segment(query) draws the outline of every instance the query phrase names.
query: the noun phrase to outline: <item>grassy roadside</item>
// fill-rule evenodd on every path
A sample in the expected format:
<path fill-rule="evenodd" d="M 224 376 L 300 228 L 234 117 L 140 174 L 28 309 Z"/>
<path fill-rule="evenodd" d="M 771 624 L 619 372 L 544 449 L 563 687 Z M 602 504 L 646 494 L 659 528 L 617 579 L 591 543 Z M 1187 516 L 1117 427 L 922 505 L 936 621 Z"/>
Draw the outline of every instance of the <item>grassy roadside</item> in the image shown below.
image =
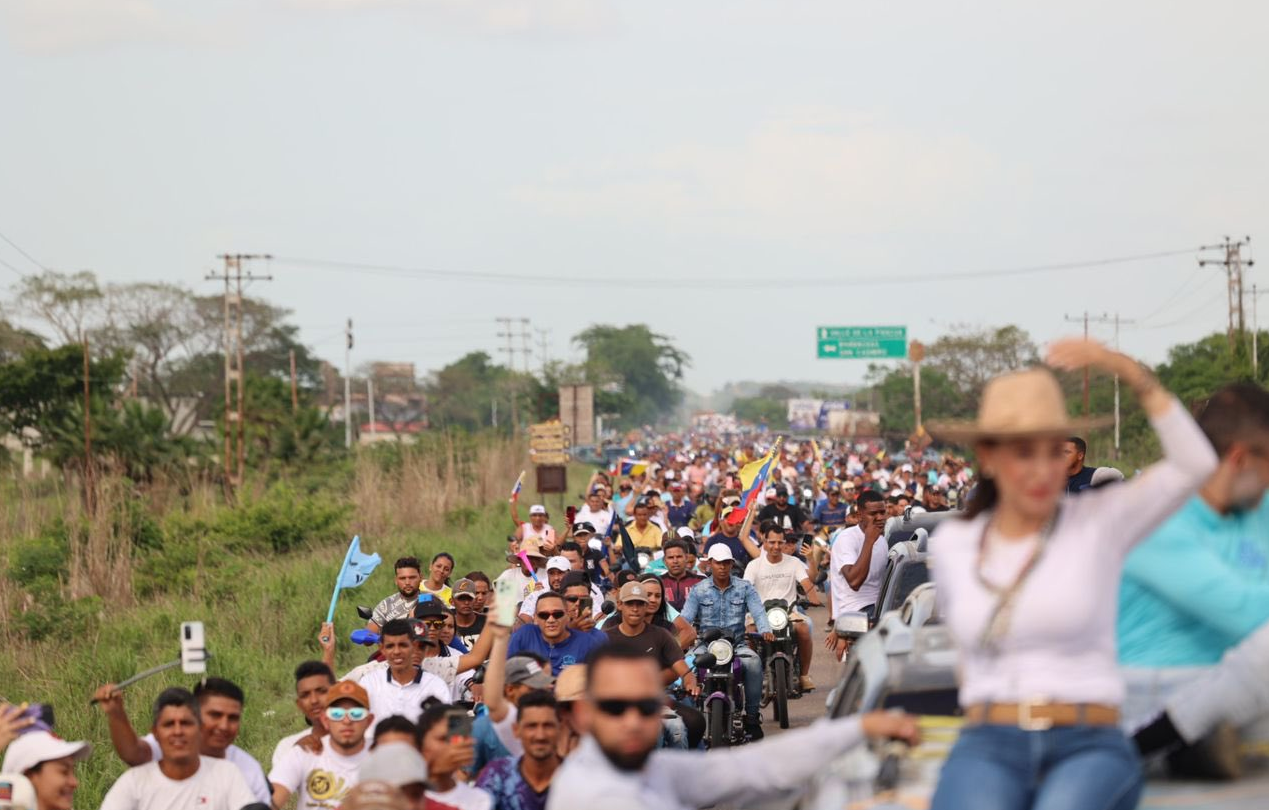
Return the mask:
<path fill-rule="evenodd" d="M 78 806 L 96 807 L 124 766 L 110 748 L 107 726 L 100 712 L 86 705 L 96 687 L 177 657 L 179 623 L 189 620 L 203 620 L 211 654 L 207 673 L 228 678 L 242 685 L 248 695 L 239 743 L 266 767 L 277 740 L 303 726 L 293 705 L 293 669 L 300 660 L 320 657 L 316 637 L 346 545 L 326 542 L 280 558 L 251 557 L 236 575 L 231 592 L 195 598 L 192 594 L 139 603 L 131 608 L 107 612 L 91 635 L 74 639 L 71 631 L 56 630 L 22 657 L 0 656 L 0 689 L 9 700 L 49 701 L 56 709 L 58 734 L 68 739 L 89 739 L 96 747 L 91 759 L 79 767 Z M 504 504 L 477 510 L 476 520 L 466 526 L 363 538 L 363 549 L 379 553 L 385 560 L 364 586 L 342 593 L 336 615 L 341 672 L 365 660 L 364 650 L 347 641 L 347 633 L 362 624 L 355 614 L 355 604 L 371 604 L 393 591 L 392 560 L 408 553 L 424 559 L 443 549 L 456 555 L 458 574 L 477 568 L 495 575 L 503 566 L 502 550 L 508 524 Z M 127 690 L 126 705 L 137 729 L 148 728 L 148 703 L 166 686 L 193 682 L 178 672 L 154 677 Z M 54 627 L 65 620 L 53 614 L 47 618 Z"/>

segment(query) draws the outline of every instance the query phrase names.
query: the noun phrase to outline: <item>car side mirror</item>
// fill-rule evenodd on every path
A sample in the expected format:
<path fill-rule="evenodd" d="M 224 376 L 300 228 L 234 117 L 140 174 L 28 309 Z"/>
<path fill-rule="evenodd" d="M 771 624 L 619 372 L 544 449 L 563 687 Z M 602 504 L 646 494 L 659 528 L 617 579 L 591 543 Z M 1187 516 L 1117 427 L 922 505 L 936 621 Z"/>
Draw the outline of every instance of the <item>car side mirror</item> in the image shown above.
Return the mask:
<path fill-rule="evenodd" d="M 708 669 L 717 665 L 717 657 L 710 653 L 702 653 L 694 657 L 694 662 L 696 667 L 699 668 Z"/>
<path fill-rule="evenodd" d="M 867 633 L 869 628 L 869 621 L 868 614 L 863 612 L 847 612 L 840 615 L 834 622 L 834 629 L 837 636 L 846 639 L 856 639 Z"/>

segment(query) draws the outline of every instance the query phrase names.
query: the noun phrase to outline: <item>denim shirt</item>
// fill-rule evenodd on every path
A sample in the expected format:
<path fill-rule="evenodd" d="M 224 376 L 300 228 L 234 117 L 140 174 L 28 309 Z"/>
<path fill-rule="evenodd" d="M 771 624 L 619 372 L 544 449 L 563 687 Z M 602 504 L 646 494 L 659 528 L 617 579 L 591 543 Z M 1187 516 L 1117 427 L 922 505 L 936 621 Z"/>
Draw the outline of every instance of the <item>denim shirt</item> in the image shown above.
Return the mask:
<path fill-rule="evenodd" d="M 721 628 L 734 637 L 744 633 L 746 612 L 753 616 L 757 633 L 771 632 L 761 598 L 752 584 L 733 575 L 727 588 L 720 591 L 712 577 L 707 578 L 692 588 L 687 597 L 681 615 L 690 624 L 696 624 L 702 629 Z"/>

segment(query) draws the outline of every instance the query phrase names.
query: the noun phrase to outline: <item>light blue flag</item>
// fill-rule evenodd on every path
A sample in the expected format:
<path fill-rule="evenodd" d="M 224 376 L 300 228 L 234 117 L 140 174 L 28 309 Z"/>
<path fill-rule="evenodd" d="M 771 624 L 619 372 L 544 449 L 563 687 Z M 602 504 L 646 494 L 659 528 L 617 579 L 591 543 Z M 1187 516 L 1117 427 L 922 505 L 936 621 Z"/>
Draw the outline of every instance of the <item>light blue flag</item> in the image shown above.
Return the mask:
<path fill-rule="evenodd" d="M 330 623 L 333 619 L 339 593 L 344 588 L 351 588 L 356 587 L 364 583 L 381 561 L 379 553 L 366 554 L 361 551 L 359 536 L 355 536 L 349 546 L 334 589 L 326 621 Z"/>

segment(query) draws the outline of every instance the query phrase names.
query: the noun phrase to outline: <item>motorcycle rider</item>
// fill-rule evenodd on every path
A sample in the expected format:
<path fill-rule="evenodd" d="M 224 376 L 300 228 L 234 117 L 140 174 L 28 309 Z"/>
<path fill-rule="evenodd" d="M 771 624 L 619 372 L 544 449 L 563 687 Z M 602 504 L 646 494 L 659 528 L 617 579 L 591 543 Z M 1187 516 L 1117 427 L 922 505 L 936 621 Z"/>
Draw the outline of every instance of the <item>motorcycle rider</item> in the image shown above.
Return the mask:
<path fill-rule="evenodd" d="M 745 701 L 745 730 L 752 740 L 763 738 L 760 718 L 763 672 L 761 656 L 744 642 L 746 612 L 753 616 L 757 630 L 767 642 L 775 640 L 760 598 L 752 583 L 732 577 L 733 556 L 730 548 L 721 542 L 710 547 L 707 555 L 711 568 L 711 577 L 701 582 L 690 592 L 678 621 L 697 626 L 702 637 L 708 630 L 719 629 L 735 643 L 735 654 L 743 666 Z M 694 654 L 704 653 L 707 645 L 700 643 L 694 650 Z"/>
<path fill-rule="evenodd" d="M 784 484 L 775 484 L 775 498 L 760 510 L 757 517 L 759 521 L 771 520 L 782 526 L 787 531 L 810 531 L 812 526 L 799 506 L 789 503 L 789 494 L 788 487 Z"/>
<path fill-rule="evenodd" d="M 643 548 L 654 550 L 661 548 L 663 532 L 662 528 L 650 520 L 653 511 L 652 504 L 641 497 L 633 506 L 634 521 L 626 526 L 626 532 L 636 549 Z M 619 536 L 613 541 L 610 551 L 610 565 L 615 568 L 624 565 L 623 551 L 624 539 Z"/>
<path fill-rule="evenodd" d="M 759 532 L 763 539 L 764 555 L 754 560 L 745 571 L 744 578 L 755 587 L 762 603 L 775 599 L 783 600 L 788 607 L 796 639 L 801 669 L 800 687 L 803 692 L 815 690 L 815 683 L 809 675 L 813 650 L 810 627 L 796 607 L 800 585 L 813 605 L 820 605 L 819 595 L 812 585 L 806 566 L 795 558 L 784 556 L 785 530 L 772 521 L 764 521 Z"/>

